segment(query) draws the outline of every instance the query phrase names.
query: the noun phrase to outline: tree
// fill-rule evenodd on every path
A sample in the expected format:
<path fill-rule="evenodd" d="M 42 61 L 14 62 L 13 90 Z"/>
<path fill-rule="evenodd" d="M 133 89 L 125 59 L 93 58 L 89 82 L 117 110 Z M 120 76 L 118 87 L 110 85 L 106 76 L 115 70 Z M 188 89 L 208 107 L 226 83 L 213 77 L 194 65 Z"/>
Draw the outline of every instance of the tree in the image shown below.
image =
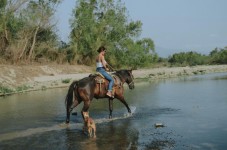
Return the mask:
<path fill-rule="evenodd" d="M 50 57 L 52 56 L 46 52 L 53 52 L 52 54 L 58 55 L 56 46 L 57 44 L 57 36 L 54 30 L 55 25 L 53 21 L 53 17 L 57 6 L 62 0 L 1 0 L 0 5 L 0 56 L 4 59 L 11 60 L 13 63 L 19 61 L 28 59 L 27 60 L 31 61 L 37 56 L 49 55 L 46 57 Z"/>
<path fill-rule="evenodd" d="M 207 64 L 208 60 L 207 56 L 203 55 L 200 54 L 196 52 L 191 51 L 189 52 L 182 52 L 173 54 L 169 59 L 169 61 L 171 64 L 184 66 L 188 65 L 191 66 L 200 65 Z"/>
<path fill-rule="evenodd" d="M 75 57 L 79 54 L 81 58 L 77 58 L 77 61 L 80 62 L 84 61 L 85 63 L 91 59 L 92 59 L 93 55 L 92 53 L 92 49 L 94 49 L 93 45 L 92 45 L 96 39 L 95 34 L 94 32 L 96 27 L 95 20 L 93 13 L 96 6 L 95 1 L 92 1 L 89 3 L 83 0 L 79 0 L 77 4 L 78 7 L 74 10 L 74 17 L 75 17 L 71 25 L 72 29 L 71 36 L 71 44 L 73 48 L 72 51 L 74 57 Z"/>
<path fill-rule="evenodd" d="M 10 43 L 17 32 L 20 26 L 20 22 L 15 16 L 15 15 L 22 6 L 28 2 L 28 0 L 16 0 L 18 1 L 10 0 L 1 0 L 0 5 L 0 46 L 0 51 L 2 55 L 5 55 L 7 49 L 10 44 Z"/>
<path fill-rule="evenodd" d="M 71 29 L 72 27 L 70 44 L 71 46 L 71 51 L 74 55 L 74 61 L 85 64 L 90 65 L 95 61 L 94 57 L 96 56 L 98 47 L 102 45 L 106 46 L 108 50 L 107 58 L 112 65 L 119 67 L 123 64 L 133 66 L 142 66 L 153 61 L 154 56 L 157 56 L 154 49 L 154 44 L 151 39 L 147 38 L 140 40 L 136 40 L 141 33 L 142 22 L 138 21 L 129 21 L 127 14 L 126 16 L 127 11 L 125 7 L 120 0 L 116 1 L 112 0 L 78 0 L 76 7 L 73 12 L 74 15 L 71 21 Z"/>
<path fill-rule="evenodd" d="M 52 40 L 57 35 L 53 35 L 52 30 L 52 29 L 54 25 L 52 23 L 51 25 L 51 20 L 54 14 L 57 4 L 60 3 L 60 0 L 33 0 L 29 2 L 29 3 L 26 10 L 23 11 L 23 20 L 27 22 L 27 23 L 24 29 L 28 31 L 27 32 L 26 39 L 29 39 L 30 40 L 30 44 L 27 54 L 28 52 L 28 60 L 31 60 L 34 52 L 34 49 L 37 43 L 37 39 L 39 35 L 40 36 L 39 39 L 41 41 L 44 43 L 46 41 L 42 41 L 42 39 L 46 39 L 48 41 Z M 47 39 L 46 37 L 50 36 L 52 33 L 52 39 Z"/>
<path fill-rule="evenodd" d="M 227 64 L 227 47 L 223 48 L 220 49 L 216 48 L 212 51 L 210 53 L 210 63 L 213 64 Z"/>

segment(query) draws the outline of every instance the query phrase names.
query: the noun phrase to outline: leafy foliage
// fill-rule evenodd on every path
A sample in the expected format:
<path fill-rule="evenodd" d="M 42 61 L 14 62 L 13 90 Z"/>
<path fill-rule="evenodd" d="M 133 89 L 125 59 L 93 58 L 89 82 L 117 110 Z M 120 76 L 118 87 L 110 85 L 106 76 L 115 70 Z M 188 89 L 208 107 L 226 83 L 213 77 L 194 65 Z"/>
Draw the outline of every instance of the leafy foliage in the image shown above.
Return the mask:
<path fill-rule="evenodd" d="M 154 50 L 154 44 L 152 40 L 148 38 L 140 40 L 134 40 L 141 34 L 141 30 L 142 24 L 140 21 L 130 21 L 126 15 L 126 9 L 120 0 L 116 1 L 112 0 L 78 0 L 77 6 L 74 10 L 74 15 L 72 19 L 71 26 L 72 29 L 71 34 L 71 45 L 72 47 L 71 52 L 75 56 L 73 60 L 79 63 L 90 65 L 90 64 L 94 63 L 97 54 L 96 50 L 97 50 L 99 46 L 103 45 L 107 47 L 108 56 L 107 57 L 108 61 L 115 67 L 129 66 L 135 68 L 147 65 L 155 61 L 157 56 Z"/>
<path fill-rule="evenodd" d="M 174 65 L 187 66 L 187 65 L 191 66 L 200 65 L 207 64 L 208 60 L 208 57 L 204 55 L 202 55 L 196 52 L 192 52 L 192 51 L 190 52 L 182 52 L 174 54 L 169 58 L 169 62 Z"/>
<path fill-rule="evenodd" d="M 0 95 L 3 94 L 11 93 L 15 91 L 14 90 L 8 87 L 6 87 L 0 84 Z"/>
<path fill-rule="evenodd" d="M 211 57 L 210 59 L 210 63 L 213 64 L 227 64 L 227 47 L 220 49 L 216 48 L 212 51 L 211 51 L 209 56 Z"/>
<path fill-rule="evenodd" d="M 149 38 L 140 39 L 142 28 L 142 21 L 132 21 L 129 17 L 127 10 L 121 0 L 77 0 L 70 23 L 71 25 L 70 42 L 66 43 L 62 41 L 59 42 L 57 37 L 54 19 L 55 12 L 58 5 L 62 0 L 1 0 L 0 5 L 0 59 L 3 63 L 6 60 L 12 63 L 37 61 L 38 62 L 43 62 L 55 61 L 59 63 L 69 62 L 70 63 L 76 63 L 90 65 L 94 64 L 97 53 L 97 49 L 102 45 L 107 47 L 107 54 L 106 58 L 112 67 L 117 68 L 130 67 L 134 69 L 141 67 L 149 66 L 157 62 L 166 65 L 172 64 L 170 65 L 184 66 L 188 65 L 192 66 L 196 65 L 213 64 L 227 64 L 227 47 L 223 48 L 216 48 L 210 52 L 208 56 L 200 54 L 196 52 L 183 52 L 174 54 L 168 58 L 164 59 L 158 57 L 153 40 Z"/>
<path fill-rule="evenodd" d="M 216 48 L 210 52 L 210 53 L 208 56 L 200 54 L 196 52 L 182 52 L 173 54 L 170 58 L 169 56 L 168 62 L 172 64 L 172 65 L 185 66 L 189 65 L 190 66 L 199 65 L 216 64 L 227 64 L 227 47 L 223 48 L 219 48 L 221 49 Z"/>
<path fill-rule="evenodd" d="M 67 78 L 69 79 L 64 79 L 63 78 L 62 83 L 69 83 L 71 80 L 71 78 Z"/>
<path fill-rule="evenodd" d="M 54 31 L 54 25 L 52 22 L 52 18 L 54 14 L 56 7 L 60 0 L 16 0 L 18 1 L 8 0 L 10 1 L 3 0 L 0 4 L 0 48 L 1 58 L 9 60 L 13 63 L 16 63 L 20 61 L 32 61 L 37 58 L 47 56 L 47 59 L 51 59 L 47 54 L 47 52 L 57 51 L 56 47 L 57 43 L 57 36 Z"/>

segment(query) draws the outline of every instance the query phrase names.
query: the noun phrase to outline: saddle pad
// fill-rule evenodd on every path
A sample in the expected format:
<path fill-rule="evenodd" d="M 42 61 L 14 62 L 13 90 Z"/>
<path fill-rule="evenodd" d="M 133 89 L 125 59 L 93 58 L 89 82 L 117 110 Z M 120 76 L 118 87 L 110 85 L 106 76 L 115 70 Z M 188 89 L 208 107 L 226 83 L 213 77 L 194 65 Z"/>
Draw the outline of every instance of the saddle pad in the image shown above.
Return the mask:
<path fill-rule="evenodd" d="M 101 76 L 99 77 L 105 78 L 101 73 L 97 72 L 96 71 L 96 75 Z"/>

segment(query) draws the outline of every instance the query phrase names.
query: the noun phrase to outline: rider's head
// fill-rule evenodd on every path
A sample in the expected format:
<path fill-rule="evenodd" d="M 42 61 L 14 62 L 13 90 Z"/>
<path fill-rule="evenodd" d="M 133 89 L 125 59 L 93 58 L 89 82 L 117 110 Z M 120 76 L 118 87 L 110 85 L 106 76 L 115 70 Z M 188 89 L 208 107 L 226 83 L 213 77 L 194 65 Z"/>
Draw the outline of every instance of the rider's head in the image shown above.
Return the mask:
<path fill-rule="evenodd" d="M 100 53 L 101 52 L 106 51 L 106 48 L 104 46 L 100 46 L 102 47 L 98 47 L 100 48 L 96 51 Z"/>

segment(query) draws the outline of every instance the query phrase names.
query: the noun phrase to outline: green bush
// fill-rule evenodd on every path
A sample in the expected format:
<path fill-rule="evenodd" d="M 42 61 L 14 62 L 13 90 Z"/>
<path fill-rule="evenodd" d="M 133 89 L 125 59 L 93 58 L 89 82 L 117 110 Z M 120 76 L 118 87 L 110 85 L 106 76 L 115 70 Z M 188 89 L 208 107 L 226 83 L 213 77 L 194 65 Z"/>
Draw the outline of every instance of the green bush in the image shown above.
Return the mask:
<path fill-rule="evenodd" d="M 31 87 L 24 85 L 22 86 L 20 86 L 16 88 L 17 93 L 18 92 L 28 90 L 30 87 L 31 89 Z"/>
<path fill-rule="evenodd" d="M 212 51 L 211 50 L 210 57 L 210 64 L 227 64 L 227 47 L 223 48 L 225 49 L 219 49 L 217 48 Z"/>
<path fill-rule="evenodd" d="M 203 65 L 208 63 L 208 56 L 203 55 L 196 52 L 192 52 L 193 51 L 189 52 L 182 52 L 174 54 L 169 58 L 169 63 L 173 64 L 171 65 L 184 66 L 188 66 L 186 65 L 192 66 L 199 65 Z"/>
<path fill-rule="evenodd" d="M 4 86 L 0 85 L 0 93 L 6 94 L 14 92 L 14 90 Z"/>
<path fill-rule="evenodd" d="M 70 79 L 63 79 L 62 82 L 63 83 L 67 84 L 68 83 L 72 80 Z"/>

